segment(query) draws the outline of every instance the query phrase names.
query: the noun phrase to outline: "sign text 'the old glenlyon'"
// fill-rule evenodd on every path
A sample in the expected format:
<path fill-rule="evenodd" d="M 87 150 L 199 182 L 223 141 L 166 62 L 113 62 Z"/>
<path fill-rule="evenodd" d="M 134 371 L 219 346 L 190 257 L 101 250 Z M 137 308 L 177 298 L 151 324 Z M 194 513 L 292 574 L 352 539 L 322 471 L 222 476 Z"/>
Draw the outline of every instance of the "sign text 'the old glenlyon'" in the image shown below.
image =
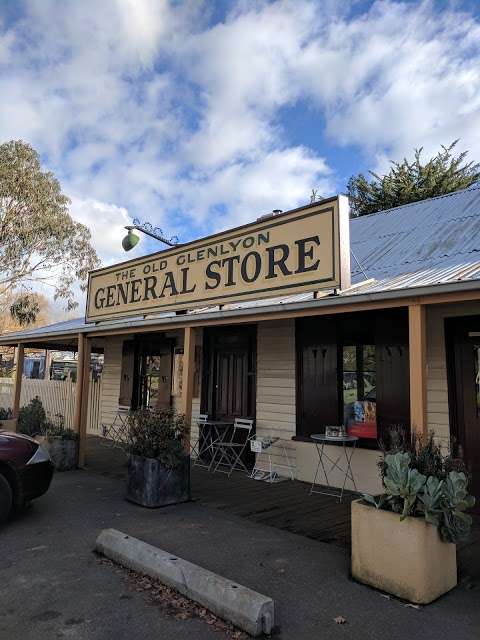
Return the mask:
<path fill-rule="evenodd" d="M 89 279 L 87 310 L 87 321 L 95 321 L 135 314 L 153 313 L 158 310 L 187 309 L 202 306 L 209 306 L 336 287 L 348 287 L 349 269 L 348 210 L 345 199 L 341 196 L 219 234 L 134 260 L 91 272 Z"/>

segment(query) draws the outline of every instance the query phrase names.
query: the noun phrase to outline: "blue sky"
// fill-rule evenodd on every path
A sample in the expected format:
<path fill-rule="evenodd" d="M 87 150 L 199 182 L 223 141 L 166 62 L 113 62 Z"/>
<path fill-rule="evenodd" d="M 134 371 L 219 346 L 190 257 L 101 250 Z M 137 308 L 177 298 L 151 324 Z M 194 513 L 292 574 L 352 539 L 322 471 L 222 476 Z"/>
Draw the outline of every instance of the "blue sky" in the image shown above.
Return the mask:
<path fill-rule="evenodd" d="M 387 169 L 389 159 L 399 159 L 421 145 L 429 155 L 458 137 L 474 159 L 480 160 L 480 23 L 477 2 L 428 2 L 316 0 L 239 1 L 95 0 L 5 0 L 0 5 L 0 140 L 24 138 L 40 152 L 44 165 L 55 172 L 72 201 L 71 214 L 92 228 L 94 243 L 105 264 L 124 259 L 120 246 L 124 226 L 135 216 L 148 220 L 184 241 L 221 229 L 250 221 L 274 208 L 287 209 L 307 202 L 312 187 L 326 197 L 342 191 L 352 173 Z M 157 250 L 158 246 L 144 239 L 135 250 L 137 254 Z"/>

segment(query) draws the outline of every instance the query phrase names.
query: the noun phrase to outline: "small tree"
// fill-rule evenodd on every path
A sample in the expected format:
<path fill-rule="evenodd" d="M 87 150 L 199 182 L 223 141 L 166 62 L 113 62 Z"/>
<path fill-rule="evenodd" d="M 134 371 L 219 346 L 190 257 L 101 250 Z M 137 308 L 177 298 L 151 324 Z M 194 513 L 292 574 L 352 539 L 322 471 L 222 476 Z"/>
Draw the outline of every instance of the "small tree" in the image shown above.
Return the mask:
<path fill-rule="evenodd" d="M 69 200 L 62 192 L 59 182 L 51 172 L 42 170 L 37 152 L 28 144 L 22 141 L 11 141 L 0 145 L 0 307 L 8 299 L 11 313 L 22 325 L 34 320 L 39 310 L 38 299 L 32 295 L 32 285 L 39 282 L 53 286 L 55 300 L 59 298 L 66 300 L 66 308 L 70 310 L 76 307 L 72 285 L 78 281 L 85 290 L 88 271 L 99 264 L 98 256 L 90 243 L 90 232 L 88 228 L 72 219 L 68 211 Z M 14 299 L 10 300 L 13 291 Z"/>
<path fill-rule="evenodd" d="M 458 142 L 457 140 L 447 147 L 442 146 L 442 150 L 424 164 L 421 158 L 423 148 L 416 149 L 414 153 L 414 160 L 410 161 L 405 158 L 402 162 L 391 161 L 391 170 L 385 175 L 381 176 L 371 171 L 369 173 L 373 180 L 369 180 L 362 173 L 351 177 L 348 183 L 347 192 L 353 217 L 359 216 L 445 194 L 468 187 L 480 179 L 480 164 L 472 162 L 464 163 L 468 152 L 464 151 L 458 155 L 454 155 L 454 149 Z"/>

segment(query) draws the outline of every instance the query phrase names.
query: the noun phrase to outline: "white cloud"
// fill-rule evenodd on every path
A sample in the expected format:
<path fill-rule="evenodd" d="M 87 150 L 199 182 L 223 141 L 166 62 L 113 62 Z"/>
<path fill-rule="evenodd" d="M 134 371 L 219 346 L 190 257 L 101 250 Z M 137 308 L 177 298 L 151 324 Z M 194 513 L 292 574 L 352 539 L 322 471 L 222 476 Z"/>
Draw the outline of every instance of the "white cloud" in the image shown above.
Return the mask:
<path fill-rule="evenodd" d="M 75 219 L 88 227 L 92 235 L 92 243 L 104 264 L 110 264 L 126 259 L 121 244 L 122 239 L 126 235 L 125 226 L 132 224 L 132 219 L 125 208 L 89 198 L 84 200 L 73 196 L 70 208 L 70 212 Z M 141 245 L 137 245 L 129 254 L 128 258 L 142 254 Z"/>
<path fill-rule="evenodd" d="M 480 155 L 480 24 L 470 15 L 451 10 L 436 13 L 435 3 L 421 3 L 414 5 L 407 3 L 377 2 L 367 14 L 352 20 L 344 20 L 328 25 L 320 38 L 309 44 L 298 63 L 307 88 L 307 77 L 317 77 L 311 85 L 311 95 L 326 112 L 327 134 L 338 144 L 359 144 L 370 158 L 384 158 L 388 156 L 398 159 L 411 152 L 414 147 L 424 146 L 426 154 L 433 154 L 443 144 L 448 144 L 459 137 L 478 159 Z"/>
<path fill-rule="evenodd" d="M 275 127 L 274 118 L 276 110 L 296 99 L 299 95 L 298 86 L 292 73 L 296 58 L 301 54 L 301 48 L 312 31 L 311 23 L 314 17 L 314 7 L 309 2 L 269 4 L 240 15 L 236 13 L 224 24 L 218 25 L 191 38 L 185 45 L 184 64 L 189 77 L 200 87 L 200 96 L 203 106 L 199 129 L 187 143 L 188 158 L 196 164 L 209 166 L 232 161 L 240 156 L 258 153 L 259 147 L 281 146 L 282 131 Z"/>
<path fill-rule="evenodd" d="M 280 150 L 275 150 L 262 154 L 246 163 L 233 163 L 221 168 L 198 173 L 185 184 L 185 194 L 182 203 L 200 220 L 206 220 L 212 210 L 218 210 L 224 202 L 228 202 L 228 208 L 225 214 L 210 223 L 212 230 L 218 230 L 251 222 L 261 215 L 268 213 L 275 207 L 285 210 L 307 202 L 312 185 L 318 187 L 320 193 L 331 195 L 333 187 L 329 169 L 325 161 L 302 146 Z"/>

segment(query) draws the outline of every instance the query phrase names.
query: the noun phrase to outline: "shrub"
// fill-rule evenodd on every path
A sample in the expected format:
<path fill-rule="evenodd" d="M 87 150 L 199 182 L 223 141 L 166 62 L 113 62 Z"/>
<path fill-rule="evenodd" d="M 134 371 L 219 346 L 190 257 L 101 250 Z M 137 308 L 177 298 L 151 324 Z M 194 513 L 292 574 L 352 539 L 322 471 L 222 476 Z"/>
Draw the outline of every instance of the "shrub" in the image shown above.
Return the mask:
<path fill-rule="evenodd" d="M 69 428 L 65 428 L 63 424 L 59 423 L 47 422 L 44 429 L 44 433 L 48 441 L 51 441 L 55 439 L 68 440 L 78 440 L 78 433 Z"/>
<path fill-rule="evenodd" d="M 435 443 L 433 431 L 424 442 L 418 437 L 411 440 L 399 440 L 394 436 L 391 440 L 392 449 L 385 452 L 379 466 L 385 493 L 376 497 L 364 495 L 364 500 L 377 507 L 399 513 L 401 521 L 408 516 L 424 517 L 427 522 L 437 527 L 443 541 L 456 543 L 468 537 L 472 523 L 472 517 L 464 512 L 474 506 L 475 498 L 468 494 L 468 478 L 463 461 L 452 457 L 450 453 L 444 456 L 439 445 Z"/>
<path fill-rule="evenodd" d="M 22 433 L 32 436 L 44 433 L 45 427 L 47 420 L 45 411 L 41 401 L 37 396 L 31 400 L 29 404 L 20 409 L 17 424 L 17 430 Z"/>
<path fill-rule="evenodd" d="M 435 434 L 431 430 L 426 438 L 422 437 L 417 434 L 410 436 L 406 434 L 404 428 L 395 426 L 387 434 L 387 444 L 381 442 L 381 448 L 384 454 L 383 459 L 379 461 L 379 466 L 382 480 L 386 472 L 385 458 L 387 454 L 401 453 L 408 452 L 410 455 L 410 467 L 427 476 L 432 475 L 445 479 L 448 472 L 452 470 L 468 474 L 465 464 L 460 458 L 453 457 L 450 452 L 446 456 L 442 451 L 441 446 L 435 440 Z"/>
<path fill-rule="evenodd" d="M 128 431 L 126 449 L 130 454 L 157 459 L 168 469 L 173 469 L 177 467 L 184 461 L 186 454 L 184 450 L 182 441 L 185 433 L 186 426 L 184 416 L 176 413 L 172 408 L 163 410 L 138 410 L 131 413 L 127 419 Z"/>

